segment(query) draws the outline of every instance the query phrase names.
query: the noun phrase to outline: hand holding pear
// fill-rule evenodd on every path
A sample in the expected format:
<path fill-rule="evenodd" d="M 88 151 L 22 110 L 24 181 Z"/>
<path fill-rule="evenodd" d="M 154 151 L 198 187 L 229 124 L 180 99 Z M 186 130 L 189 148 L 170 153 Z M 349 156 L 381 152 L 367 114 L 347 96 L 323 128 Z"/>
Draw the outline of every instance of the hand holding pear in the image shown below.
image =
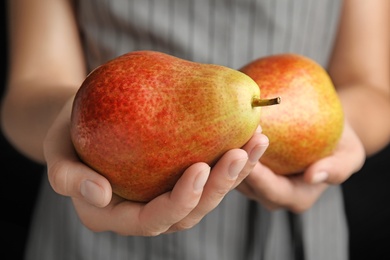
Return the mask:
<path fill-rule="evenodd" d="M 260 100 L 260 89 L 250 77 L 239 71 L 217 65 L 196 63 L 158 52 L 150 51 L 137 51 L 125 54 L 110 61 L 97 68 L 87 76 L 76 95 L 73 104 L 71 120 L 71 136 L 75 149 L 81 160 L 108 179 L 115 193 L 124 198 L 135 201 L 146 202 L 171 189 L 187 167 L 196 162 L 205 162 L 212 166 L 226 151 L 243 146 L 250 138 L 259 124 L 260 116 L 260 106 L 278 103 L 279 99 Z"/>
<path fill-rule="evenodd" d="M 262 57 L 244 66 L 240 70 L 249 76 L 259 85 L 263 98 L 279 96 L 284 100 L 278 107 L 263 107 L 260 122 L 264 134 L 268 136 L 270 144 L 260 161 L 278 174 L 293 174 L 302 172 L 312 163 L 332 153 L 336 146 L 343 130 L 344 116 L 341 104 L 332 82 L 329 76 L 322 66 L 305 56 L 289 53 Z"/>

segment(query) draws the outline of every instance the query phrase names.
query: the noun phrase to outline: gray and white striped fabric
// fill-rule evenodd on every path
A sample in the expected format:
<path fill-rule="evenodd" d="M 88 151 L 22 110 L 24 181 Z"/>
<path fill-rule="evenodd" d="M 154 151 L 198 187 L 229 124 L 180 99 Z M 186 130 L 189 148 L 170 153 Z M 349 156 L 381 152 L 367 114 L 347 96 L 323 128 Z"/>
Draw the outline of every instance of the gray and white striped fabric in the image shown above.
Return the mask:
<path fill-rule="evenodd" d="M 129 51 L 143 49 L 153 49 L 194 61 L 219 64 L 237 68 L 258 57 L 281 52 L 293 52 L 307 55 L 326 67 L 334 38 L 342 1 L 333 0 L 186 0 L 83 0 L 78 3 L 78 14 L 89 70 L 110 59 Z M 291 222 L 287 211 L 268 212 L 260 205 L 248 200 L 237 191 L 232 191 L 215 210 L 205 217 L 197 226 L 190 230 L 156 237 L 124 237 L 108 232 L 94 233 L 85 228 L 79 221 L 69 198 L 56 194 L 44 179 L 31 229 L 26 259 L 33 260 L 71 260 L 75 259 L 92 260 L 108 259 L 113 260 L 131 259 L 208 260 L 274 259 L 279 260 L 297 260 L 291 233 Z M 347 260 L 348 235 L 340 186 L 335 186 L 328 189 L 312 209 L 294 218 L 301 226 L 294 226 L 302 233 L 303 253 L 306 260 Z"/>

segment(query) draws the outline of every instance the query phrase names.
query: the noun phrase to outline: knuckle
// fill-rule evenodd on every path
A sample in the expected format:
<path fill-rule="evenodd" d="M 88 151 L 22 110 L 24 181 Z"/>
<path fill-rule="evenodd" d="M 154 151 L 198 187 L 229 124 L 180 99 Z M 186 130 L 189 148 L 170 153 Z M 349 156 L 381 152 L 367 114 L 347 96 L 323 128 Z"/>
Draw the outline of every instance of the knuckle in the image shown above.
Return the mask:
<path fill-rule="evenodd" d="M 138 236 L 151 237 L 155 237 L 160 235 L 166 230 L 163 230 L 151 227 L 144 226 L 140 228 L 137 233 L 140 235 Z"/>
<path fill-rule="evenodd" d="M 177 223 L 170 228 L 170 231 L 181 231 L 188 230 L 192 228 L 197 224 L 200 222 L 197 220 L 189 220 L 191 221 L 185 220 L 187 221 L 182 221 L 178 223 Z"/>
<path fill-rule="evenodd" d="M 68 195 L 66 194 L 66 190 L 63 186 L 65 182 L 66 184 L 66 177 L 68 173 L 69 170 L 66 164 L 58 162 L 54 163 L 50 164 L 47 168 L 48 177 L 50 184 L 54 190 L 56 192 L 63 195 Z"/>
<path fill-rule="evenodd" d="M 150 230 L 148 231 L 147 231 L 142 234 L 141 235 L 141 236 L 150 237 L 155 237 L 160 235 L 164 232 L 158 231 L 154 231 Z"/>
<path fill-rule="evenodd" d="M 185 212 L 189 213 L 190 212 L 198 205 L 200 197 L 198 196 L 200 195 L 195 195 L 188 198 L 189 197 L 183 197 L 183 199 L 176 200 L 174 201 L 175 203 L 171 209 L 172 213 L 177 214 L 175 215 L 180 215 Z"/>
<path fill-rule="evenodd" d="M 246 164 L 241 172 L 240 176 L 241 175 L 245 176 L 249 175 L 249 174 L 254 168 L 258 162 L 259 161 L 254 161 L 248 160 Z"/>
<path fill-rule="evenodd" d="M 276 191 L 271 190 L 271 191 L 266 194 L 266 199 L 273 205 L 275 205 L 272 207 L 282 207 L 286 205 L 286 202 L 284 198 Z"/>
<path fill-rule="evenodd" d="M 332 174 L 331 178 L 329 178 L 328 182 L 331 184 L 336 185 L 340 184 L 347 180 L 352 173 L 351 173 L 347 171 L 341 171 L 337 172 L 334 172 L 336 173 Z"/>
<path fill-rule="evenodd" d="M 88 211 L 82 210 L 77 210 L 77 212 L 79 219 L 83 226 L 93 232 L 102 232 L 107 230 L 103 227 L 103 226 L 100 221 L 97 221 L 97 218 L 94 216 L 91 217 L 91 214 L 88 213 Z"/>
<path fill-rule="evenodd" d="M 252 190 L 254 193 L 253 198 L 258 201 L 268 210 L 273 211 L 277 210 L 281 208 L 285 208 L 287 204 L 287 202 L 283 195 L 276 188 L 268 187 L 267 191 L 261 190 L 263 191 L 256 190 Z"/>
<path fill-rule="evenodd" d="M 96 233 L 105 231 L 105 229 L 103 229 L 100 227 L 96 225 L 93 225 L 86 221 L 81 221 L 85 227 L 89 229 L 91 231 Z"/>
<path fill-rule="evenodd" d="M 231 185 L 227 185 L 214 188 L 208 197 L 207 200 L 208 202 L 206 203 L 214 204 L 213 202 L 219 201 L 226 196 L 226 194 L 230 191 L 233 184 L 229 184 Z"/>
<path fill-rule="evenodd" d="M 303 202 L 297 203 L 293 203 L 287 207 L 292 212 L 297 214 L 302 213 L 309 209 L 313 204 L 313 202 L 305 201 Z"/>
<path fill-rule="evenodd" d="M 281 206 L 271 203 L 264 203 L 263 206 L 269 211 L 274 212 L 282 208 Z"/>
<path fill-rule="evenodd" d="M 214 192 L 214 197 L 217 198 L 223 198 L 230 190 L 230 186 L 225 186 L 227 187 L 222 187 L 218 189 L 217 188 Z"/>

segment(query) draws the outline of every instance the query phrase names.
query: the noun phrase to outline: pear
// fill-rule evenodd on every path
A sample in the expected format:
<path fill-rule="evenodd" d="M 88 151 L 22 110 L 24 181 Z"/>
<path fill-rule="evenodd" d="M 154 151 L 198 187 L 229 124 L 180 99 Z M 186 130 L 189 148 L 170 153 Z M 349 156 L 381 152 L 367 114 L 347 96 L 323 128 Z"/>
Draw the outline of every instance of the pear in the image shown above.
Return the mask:
<path fill-rule="evenodd" d="M 278 174 L 293 174 L 302 172 L 314 162 L 331 154 L 334 150 L 342 133 L 344 116 L 341 104 L 331 79 L 323 67 L 308 57 L 291 53 L 283 53 L 259 58 L 244 66 L 240 70 L 254 79 L 261 89 L 263 98 L 278 96 L 282 98 L 281 105 L 274 107 L 263 107 L 260 122 L 264 134 L 268 136 L 270 144 L 260 161 Z"/>
<path fill-rule="evenodd" d="M 126 53 L 105 63 L 91 72 L 81 85 L 74 99 L 71 117 L 71 137 L 75 150 L 82 161 L 107 178 L 111 184 L 114 193 L 128 200 L 146 202 L 161 194 L 171 190 L 186 168 L 197 162 L 205 162 L 212 166 L 228 150 L 241 147 L 250 139 L 259 123 L 261 110 L 259 106 L 277 103 L 279 99 L 260 100 L 260 88 L 251 78 L 240 71 L 217 65 L 192 62 L 159 52 L 145 50 Z"/>

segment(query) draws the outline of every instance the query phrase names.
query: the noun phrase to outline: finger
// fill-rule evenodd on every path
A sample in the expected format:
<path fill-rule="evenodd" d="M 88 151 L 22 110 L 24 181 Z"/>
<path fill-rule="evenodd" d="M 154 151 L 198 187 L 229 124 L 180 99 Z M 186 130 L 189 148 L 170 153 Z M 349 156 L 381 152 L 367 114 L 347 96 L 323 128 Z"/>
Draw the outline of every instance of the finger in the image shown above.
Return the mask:
<path fill-rule="evenodd" d="M 78 162 L 63 160 L 48 164 L 48 178 L 51 186 L 56 192 L 62 195 L 81 199 L 81 198 L 98 207 L 104 207 L 110 202 L 112 195 L 112 191 L 110 183 L 103 177 L 84 165 Z"/>
<path fill-rule="evenodd" d="M 282 208 L 287 208 L 295 212 L 301 212 L 311 207 L 326 188 L 327 184 L 309 184 L 304 181 L 302 175 L 287 176 L 277 175 L 273 173 L 270 169 L 261 164 L 257 164 L 253 171 L 244 181 L 246 185 L 240 187 L 240 191 L 244 192 L 261 203 L 267 208 L 271 210 Z"/>
<path fill-rule="evenodd" d="M 61 113 L 49 131 L 44 143 L 44 153 L 47 164 L 48 178 L 53 189 L 60 194 L 77 198 L 83 198 L 94 205 L 100 207 L 106 206 L 111 199 L 112 193 L 111 187 L 108 181 L 102 176 L 80 162 L 74 150 L 70 137 L 69 126 L 70 122 L 69 115 L 69 107 L 66 107 Z"/>
<path fill-rule="evenodd" d="M 245 186 L 241 187 L 241 190 L 247 193 L 251 198 L 256 200 L 263 204 L 266 208 L 271 209 L 275 209 L 280 207 L 284 207 L 286 203 L 284 198 L 292 193 L 292 187 L 286 178 L 282 176 L 276 175 L 268 168 L 263 165 L 258 163 L 253 170 L 248 176 L 245 180 Z"/>
<path fill-rule="evenodd" d="M 98 207 L 86 201 L 85 199 L 81 198 L 71 197 L 78 216 L 83 225 L 94 232 L 98 232 L 111 231 L 121 235 L 131 235 L 133 231 L 136 236 L 135 230 L 136 230 L 134 219 L 136 219 L 143 205 L 143 204 L 128 201 L 114 194 L 113 193 L 112 199 L 106 207 Z"/>
<path fill-rule="evenodd" d="M 160 234 L 168 230 L 171 226 L 185 218 L 198 204 L 202 195 L 206 181 L 208 180 L 210 173 L 210 167 L 204 163 L 197 163 L 188 168 L 176 184 L 174 188 L 171 192 L 162 195 L 151 201 L 150 203 L 146 204 L 139 216 L 139 219 L 142 219 L 142 223 L 140 223 L 141 233 L 155 235 Z"/>
<path fill-rule="evenodd" d="M 333 154 L 316 162 L 307 169 L 304 176 L 306 182 L 314 184 L 324 182 L 331 184 L 339 184 L 343 182 L 362 167 L 365 160 L 365 152 L 360 140 L 350 127 L 347 124 L 337 148 L 336 149 Z"/>
<path fill-rule="evenodd" d="M 239 178 L 237 178 L 234 188 L 242 182 L 243 178 L 245 178 L 247 174 L 249 174 L 257 163 L 268 147 L 269 145 L 269 141 L 268 137 L 262 134 L 261 131 L 261 127 L 259 126 L 256 131 L 252 138 L 245 144 L 243 148 L 248 154 L 248 160 L 242 171 L 243 174 L 240 174 Z"/>
<path fill-rule="evenodd" d="M 239 149 L 234 149 L 227 152 L 212 169 L 208 180 L 204 188 L 201 199 L 196 207 L 187 217 L 170 228 L 169 231 L 170 232 L 186 229 L 191 227 L 198 223 L 201 219 L 218 205 L 224 197 L 232 188 L 246 163 L 248 159 L 247 153 L 243 150 Z"/>
<path fill-rule="evenodd" d="M 112 231 L 121 235 L 146 236 L 156 236 L 166 231 L 170 227 L 184 218 L 197 204 L 201 196 L 204 185 L 210 173 L 210 167 L 204 163 L 197 163 L 188 168 L 183 174 L 171 192 L 164 193 L 146 204 L 128 201 L 114 195 L 112 200 L 108 206 L 104 208 L 98 208 L 81 200 L 74 199 L 74 203 L 78 210 L 78 214 L 84 225 L 95 232 Z"/>

